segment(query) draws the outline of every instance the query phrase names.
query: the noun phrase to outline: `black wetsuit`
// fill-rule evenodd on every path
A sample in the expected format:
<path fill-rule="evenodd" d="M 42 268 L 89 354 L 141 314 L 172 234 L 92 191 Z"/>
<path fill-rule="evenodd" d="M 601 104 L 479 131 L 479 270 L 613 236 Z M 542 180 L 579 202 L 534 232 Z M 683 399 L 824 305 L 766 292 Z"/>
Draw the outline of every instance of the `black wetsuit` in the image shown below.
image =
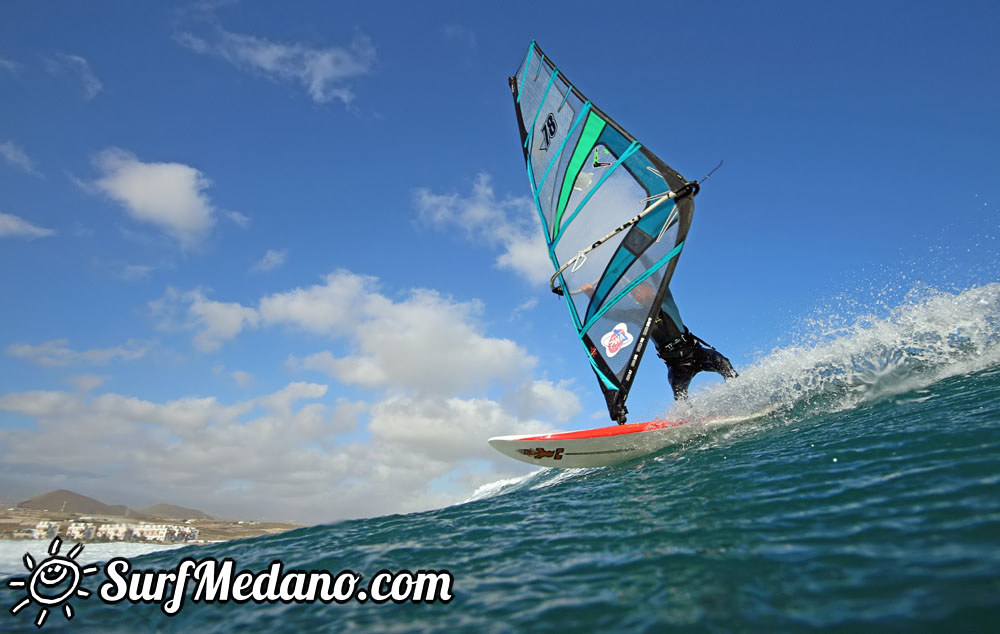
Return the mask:
<path fill-rule="evenodd" d="M 704 342 L 695 336 L 683 325 L 672 297 L 668 289 L 658 316 L 651 327 L 650 334 L 658 356 L 664 361 L 668 369 L 668 379 L 676 400 L 687 398 L 689 383 L 697 373 L 703 371 L 717 372 L 726 379 L 738 376 L 730 361 L 712 347 L 703 347 Z"/>

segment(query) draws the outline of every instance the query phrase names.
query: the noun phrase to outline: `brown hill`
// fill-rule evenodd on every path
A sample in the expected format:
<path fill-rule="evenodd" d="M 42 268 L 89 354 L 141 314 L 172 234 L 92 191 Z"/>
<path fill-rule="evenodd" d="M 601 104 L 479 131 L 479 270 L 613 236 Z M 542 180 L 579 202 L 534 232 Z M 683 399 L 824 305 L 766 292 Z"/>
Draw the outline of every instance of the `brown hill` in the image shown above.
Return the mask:
<path fill-rule="evenodd" d="M 166 504 L 158 504 L 142 509 L 140 512 L 155 518 L 167 520 L 186 520 L 190 519 L 209 520 L 215 519 L 202 511 L 174 505 Z"/>
<path fill-rule="evenodd" d="M 108 505 L 89 497 L 70 491 L 60 489 L 43 494 L 19 503 L 18 508 L 37 510 L 46 510 L 54 512 L 76 513 L 83 515 L 96 515 L 116 517 L 133 517 L 139 519 L 144 516 L 123 505 Z"/>

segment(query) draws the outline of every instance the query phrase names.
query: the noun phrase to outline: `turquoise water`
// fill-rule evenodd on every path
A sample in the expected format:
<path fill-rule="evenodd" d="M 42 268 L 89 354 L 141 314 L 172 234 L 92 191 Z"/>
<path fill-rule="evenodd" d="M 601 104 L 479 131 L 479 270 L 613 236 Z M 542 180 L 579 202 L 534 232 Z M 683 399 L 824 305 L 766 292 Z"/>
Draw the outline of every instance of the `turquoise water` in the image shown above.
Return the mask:
<path fill-rule="evenodd" d="M 105 605 L 95 596 L 72 600 L 76 613 L 71 622 L 55 611 L 41 631 L 363 631 L 367 632 L 454 631 L 807 631 L 994 631 L 1000 620 L 1000 366 L 994 358 L 998 289 L 990 287 L 933 302 L 921 302 L 846 332 L 831 333 L 799 348 L 778 350 L 744 373 L 743 381 L 715 388 L 693 398 L 689 413 L 773 404 L 770 414 L 733 424 L 706 426 L 699 436 L 647 459 L 615 467 L 577 471 L 542 471 L 482 490 L 477 500 L 430 512 L 341 522 L 273 536 L 135 557 L 136 569 L 173 568 L 184 555 L 235 559 L 240 569 L 263 570 L 276 558 L 297 569 L 352 570 L 370 576 L 381 570 L 448 570 L 454 575 L 453 600 L 447 604 L 187 604 L 177 616 L 166 617 L 157 605 Z M 0 615 L 5 631 L 38 631 L 32 623 L 39 607 L 32 605 L 16 616 Z M 962 320 L 978 309 L 982 319 L 941 325 L 937 317 L 951 310 Z M 0 594 L 5 610 L 24 597 L 25 591 L 3 588 Z M 83 585 L 96 590 L 101 576 L 93 576 Z"/>

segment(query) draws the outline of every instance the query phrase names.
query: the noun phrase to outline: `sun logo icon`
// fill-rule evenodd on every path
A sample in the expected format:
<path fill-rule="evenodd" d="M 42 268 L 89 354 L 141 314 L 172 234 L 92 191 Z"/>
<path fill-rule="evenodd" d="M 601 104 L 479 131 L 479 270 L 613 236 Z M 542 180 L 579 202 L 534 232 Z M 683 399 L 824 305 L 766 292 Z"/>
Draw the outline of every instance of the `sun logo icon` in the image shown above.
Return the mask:
<path fill-rule="evenodd" d="M 86 599 L 91 593 L 85 588 L 80 587 L 83 577 L 95 574 L 100 570 L 95 564 L 83 568 L 75 559 L 83 550 L 83 543 L 75 545 L 65 557 L 58 555 L 63 541 L 57 536 L 52 541 L 48 549 L 49 557 L 38 563 L 26 552 L 23 558 L 24 566 L 31 574 L 29 578 L 15 578 L 8 581 L 9 588 L 27 588 L 27 596 L 10 610 L 11 614 L 15 615 L 34 601 L 40 608 L 34 624 L 40 629 L 48 617 L 49 610 L 61 606 L 66 619 L 72 619 L 74 612 L 68 601 L 74 596 Z"/>

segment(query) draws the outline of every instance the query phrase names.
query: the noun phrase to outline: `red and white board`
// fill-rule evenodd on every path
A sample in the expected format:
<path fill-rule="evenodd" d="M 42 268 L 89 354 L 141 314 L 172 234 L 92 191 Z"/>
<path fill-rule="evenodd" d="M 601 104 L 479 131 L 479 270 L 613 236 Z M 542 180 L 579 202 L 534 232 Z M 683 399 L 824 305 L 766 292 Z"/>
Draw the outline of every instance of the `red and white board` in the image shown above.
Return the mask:
<path fill-rule="evenodd" d="M 489 438 L 490 445 L 506 456 L 539 466 L 562 468 L 584 468 L 614 465 L 653 453 L 665 447 L 682 441 L 692 435 L 694 426 L 684 421 L 660 421 L 611 426 L 588 430 L 538 435 L 514 435 Z"/>

